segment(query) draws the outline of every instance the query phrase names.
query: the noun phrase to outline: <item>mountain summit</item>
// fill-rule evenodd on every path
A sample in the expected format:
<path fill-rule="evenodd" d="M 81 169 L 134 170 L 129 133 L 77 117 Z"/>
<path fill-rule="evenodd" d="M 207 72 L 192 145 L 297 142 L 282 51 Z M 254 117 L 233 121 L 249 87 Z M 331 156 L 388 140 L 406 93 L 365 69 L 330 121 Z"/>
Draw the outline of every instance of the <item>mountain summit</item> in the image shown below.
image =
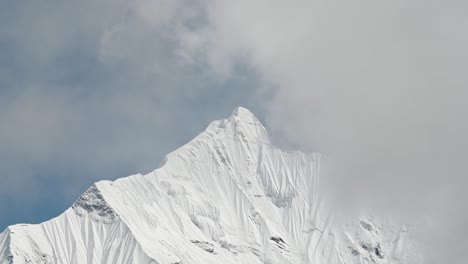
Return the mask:
<path fill-rule="evenodd" d="M 96 183 L 77 199 L 75 203 L 60 216 L 38 225 L 17 225 L 8 227 L 0 236 L 0 264 L 47 263 L 75 264 L 92 263 L 116 263 L 203 264 L 236 263 L 304 264 L 405 263 L 405 251 L 406 231 L 404 227 L 389 225 L 379 218 L 368 216 L 352 220 L 345 224 L 336 221 L 320 191 L 321 166 L 321 155 L 316 153 L 284 152 L 271 144 L 266 129 L 249 110 L 239 107 L 226 119 L 212 122 L 207 129 L 187 144 L 167 155 L 161 167 L 146 175 L 138 174 L 112 181 L 101 181 Z"/>

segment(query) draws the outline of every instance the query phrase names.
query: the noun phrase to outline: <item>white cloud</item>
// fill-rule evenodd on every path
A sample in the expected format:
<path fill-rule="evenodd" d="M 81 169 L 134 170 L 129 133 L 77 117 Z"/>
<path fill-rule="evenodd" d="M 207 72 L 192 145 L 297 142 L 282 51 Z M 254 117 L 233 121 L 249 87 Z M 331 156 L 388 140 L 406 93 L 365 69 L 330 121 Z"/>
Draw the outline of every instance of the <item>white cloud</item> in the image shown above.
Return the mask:
<path fill-rule="evenodd" d="M 55 204 L 48 205 L 56 213 L 70 205 L 76 197 L 96 180 L 116 178 L 139 172 L 146 172 L 155 169 L 165 154 L 180 146 L 202 130 L 209 121 L 223 117 L 232 111 L 235 106 L 251 102 L 249 91 L 254 90 L 254 77 L 220 79 L 209 69 L 183 61 L 180 56 L 181 34 L 197 27 L 192 25 L 198 23 L 197 3 L 192 1 L 85 1 L 70 3 L 51 1 L 25 3 L 15 2 L 0 9 L 0 42 L 0 158 L 1 177 L 0 192 L 0 210 L 7 212 L 0 220 L 0 229 L 8 224 L 41 220 L 53 217 L 48 210 L 40 210 L 42 202 L 52 200 Z M 50 199 L 52 193 L 56 193 L 60 199 Z M 9 201 L 15 201 L 17 206 L 11 207 Z"/>
<path fill-rule="evenodd" d="M 86 172 L 97 178 L 106 177 L 125 168 L 151 169 L 154 159 L 187 140 L 204 127 L 202 120 L 207 122 L 239 103 L 267 108 L 266 115 L 270 128 L 308 151 L 323 151 L 333 159 L 339 170 L 331 182 L 337 193 L 356 197 L 356 203 L 379 205 L 418 225 L 431 237 L 426 240 L 433 263 L 456 262 L 466 246 L 466 170 L 467 124 L 464 119 L 468 112 L 465 100 L 467 96 L 468 37 L 463 34 L 468 23 L 466 12 L 468 5 L 460 1 L 423 0 L 405 1 L 268 1 L 264 0 L 248 1 L 195 1 L 140 0 L 136 1 L 81 1 L 74 4 L 55 3 L 16 4 L 15 11 L 0 17 L 10 23 L 1 23 L 0 43 L 11 43 L 2 53 L 15 55 L 9 67 L 0 67 L 0 82 L 5 84 L 0 106 L 0 123 L 9 125 L 0 138 L 3 156 L 18 151 L 26 152 L 24 171 L 32 171 L 56 159 L 67 165 L 87 168 Z M 19 156 L 11 162 L 8 170 L 21 174 Z M 263 93 L 253 92 L 252 85 L 263 88 Z M 13 182 L 24 182 L 24 178 L 8 177 Z M 180 131 L 188 126 L 191 131 Z"/>
<path fill-rule="evenodd" d="M 467 34 L 461 34 L 468 23 L 468 19 L 464 14 L 468 5 L 459 1 L 357 1 L 223 1 L 209 2 L 209 16 L 212 30 L 210 51 L 215 59 L 214 68 L 240 58 L 247 59 L 271 86 L 274 92 L 272 100 L 267 102 L 269 123 L 272 127 L 281 131 L 305 149 L 325 152 L 333 159 L 339 171 L 332 180 L 335 192 L 356 197 L 356 203 L 377 206 L 401 215 L 404 219 L 420 226 L 432 238 L 425 241 L 432 247 L 427 252 L 430 263 L 441 263 L 441 258 L 455 264 L 466 245 L 466 222 L 458 219 L 468 220 L 466 202 L 466 155 L 468 124 L 463 120 L 468 113 L 466 102 L 468 78 L 464 72 L 468 65 L 466 46 L 468 42 Z M 434 226 L 444 226 L 435 231 Z M 439 241 L 433 246 L 431 241 Z"/>

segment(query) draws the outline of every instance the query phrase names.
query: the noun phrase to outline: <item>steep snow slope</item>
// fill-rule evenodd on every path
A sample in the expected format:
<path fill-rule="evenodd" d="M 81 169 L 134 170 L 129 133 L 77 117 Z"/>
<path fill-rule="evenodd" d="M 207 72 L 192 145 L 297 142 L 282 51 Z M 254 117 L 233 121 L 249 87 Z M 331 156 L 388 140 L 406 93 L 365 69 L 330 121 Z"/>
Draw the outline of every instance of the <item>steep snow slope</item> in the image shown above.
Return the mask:
<path fill-rule="evenodd" d="M 39 225 L 18 225 L 7 228 L 0 236 L 0 263 L 226 263 L 302 263 L 325 264 L 354 263 L 405 263 L 406 228 L 393 225 L 384 219 L 373 217 L 364 217 L 341 224 L 335 221 L 320 192 L 321 158 L 320 154 L 306 154 L 298 152 L 285 152 L 271 145 L 265 128 L 247 109 L 239 107 L 229 118 L 211 123 L 206 130 L 186 145 L 168 155 L 161 167 L 146 175 L 138 174 L 113 181 L 101 181 L 96 183 L 75 202 L 72 207 L 56 218 Z"/>

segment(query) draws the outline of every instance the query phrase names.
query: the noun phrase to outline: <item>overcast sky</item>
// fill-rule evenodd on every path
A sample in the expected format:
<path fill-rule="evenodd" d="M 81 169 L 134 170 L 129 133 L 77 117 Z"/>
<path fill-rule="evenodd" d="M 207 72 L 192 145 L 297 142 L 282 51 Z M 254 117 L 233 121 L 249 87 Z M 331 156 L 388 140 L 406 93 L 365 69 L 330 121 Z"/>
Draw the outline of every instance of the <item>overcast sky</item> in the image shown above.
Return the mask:
<path fill-rule="evenodd" d="M 212 120 L 226 117 L 238 104 L 249 108 L 267 125 L 277 144 L 283 147 L 322 152 L 331 158 L 337 170 L 329 177 L 330 188 L 341 197 L 354 197 L 342 205 L 378 207 L 417 227 L 429 263 L 460 263 L 468 250 L 467 164 L 468 130 L 468 2 L 456 0 L 329 1 L 229 0 L 145 0 L 47 1 L 0 1 L 0 229 L 18 222 L 37 223 L 58 215 L 96 180 L 116 178 L 139 172 L 145 173 L 157 167 L 163 155 L 193 138 Z"/>

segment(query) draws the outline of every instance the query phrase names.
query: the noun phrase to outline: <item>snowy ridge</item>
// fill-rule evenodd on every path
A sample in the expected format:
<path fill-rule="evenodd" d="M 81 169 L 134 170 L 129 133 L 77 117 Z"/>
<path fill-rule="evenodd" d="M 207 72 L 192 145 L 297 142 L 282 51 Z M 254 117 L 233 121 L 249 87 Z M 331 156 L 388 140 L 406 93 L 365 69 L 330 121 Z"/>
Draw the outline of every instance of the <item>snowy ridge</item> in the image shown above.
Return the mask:
<path fill-rule="evenodd" d="M 185 263 L 309 263 L 313 264 L 368 263 L 406 263 L 405 256 L 406 229 L 376 217 L 365 217 L 337 225 L 320 192 L 321 158 L 320 154 L 289 153 L 276 148 L 270 143 L 267 131 L 252 113 L 239 106 L 228 119 L 211 122 L 207 129 L 190 142 L 168 155 L 161 167 L 146 175 L 139 174 L 112 181 L 101 181 L 96 183 L 75 202 L 72 207 L 56 218 L 39 225 L 19 225 L 10 227 L 0 235 L 0 263 Z"/>

